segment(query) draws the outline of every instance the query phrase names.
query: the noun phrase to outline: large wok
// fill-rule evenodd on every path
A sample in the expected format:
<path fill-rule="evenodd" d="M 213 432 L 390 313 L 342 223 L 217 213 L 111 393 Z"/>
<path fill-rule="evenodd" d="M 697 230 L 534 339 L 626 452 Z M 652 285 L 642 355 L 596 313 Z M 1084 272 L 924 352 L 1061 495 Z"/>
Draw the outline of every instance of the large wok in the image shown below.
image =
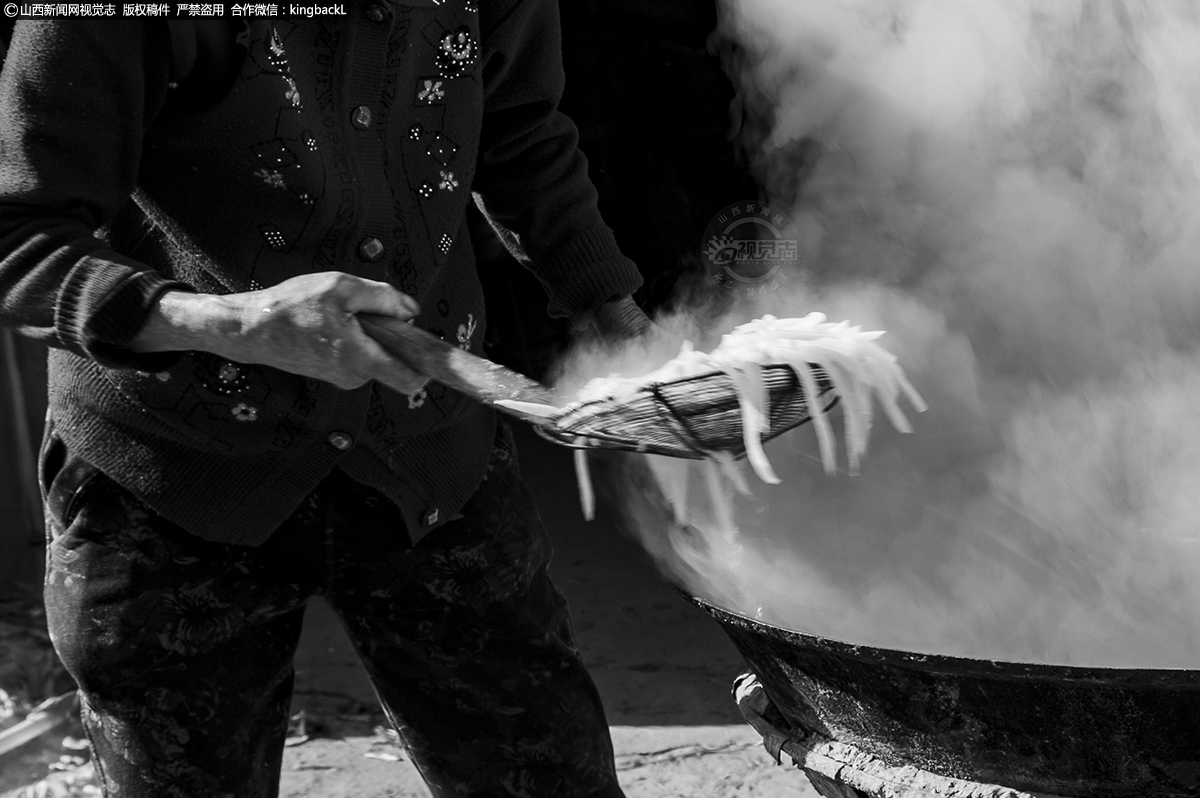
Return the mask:
<path fill-rule="evenodd" d="M 852 745 L 893 766 L 913 766 L 948 777 L 1076 798 L 1194 798 L 1200 795 L 1200 670 L 1134 670 L 1056 666 L 935 656 L 861 646 L 779 628 L 725 610 L 699 599 L 692 599 L 719 622 L 755 673 L 788 726 Z"/>

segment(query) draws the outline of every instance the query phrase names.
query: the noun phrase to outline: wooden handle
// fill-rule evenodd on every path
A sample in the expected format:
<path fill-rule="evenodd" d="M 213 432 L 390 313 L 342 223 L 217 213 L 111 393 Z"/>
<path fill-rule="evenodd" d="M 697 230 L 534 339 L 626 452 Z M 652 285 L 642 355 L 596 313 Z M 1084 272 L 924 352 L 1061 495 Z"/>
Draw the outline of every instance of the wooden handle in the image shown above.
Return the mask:
<path fill-rule="evenodd" d="M 366 332 L 374 338 L 386 349 L 414 370 L 486 404 L 493 405 L 498 401 L 505 400 L 547 405 L 558 405 L 558 398 L 540 383 L 502 366 L 472 354 L 408 323 L 390 317 L 373 314 L 358 314 L 358 319 Z M 514 413 L 527 419 L 526 413 Z M 512 412 L 509 408 L 499 407 L 508 412 Z"/>

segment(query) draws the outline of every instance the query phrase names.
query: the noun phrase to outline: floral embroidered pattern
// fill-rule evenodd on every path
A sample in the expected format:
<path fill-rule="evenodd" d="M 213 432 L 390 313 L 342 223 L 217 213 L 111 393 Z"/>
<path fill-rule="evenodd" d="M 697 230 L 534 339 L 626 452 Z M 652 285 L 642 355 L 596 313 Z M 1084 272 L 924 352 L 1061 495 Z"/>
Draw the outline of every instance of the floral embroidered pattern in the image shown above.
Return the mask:
<path fill-rule="evenodd" d="M 440 102 L 445 99 L 445 91 L 443 88 L 444 81 L 439 79 L 426 79 L 419 81 L 420 87 L 416 96 L 417 102 L 428 105 L 432 105 Z"/>
<path fill-rule="evenodd" d="M 445 77 L 449 78 L 460 77 L 468 73 L 475 65 L 478 55 L 478 44 L 471 30 L 466 27 L 461 27 L 457 30 L 443 35 L 439 43 L 437 61 L 440 72 Z"/>
<path fill-rule="evenodd" d="M 252 422 L 257 420 L 258 414 L 258 409 L 244 402 L 240 402 L 231 409 L 231 413 L 236 420 L 242 422 Z"/>
<path fill-rule="evenodd" d="M 206 586 L 197 586 L 162 595 L 164 614 L 172 620 L 158 633 L 163 648 L 185 654 L 203 651 L 215 641 L 230 640 L 244 619 L 243 611 L 221 600 Z"/>
<path fill-rule="evenodd" d="M 459 347 L 465 350 L 469 349 L 471 342 L 477 327 L 477 321 L 473 314 L 468 314 L 467 322 L 458 326 L 457 333 L 457 339 Z"/>
<path fill-rule="evenodd" d="M 259 168 L 254 174 L 270 187 L 282 189 L 286 188 L 283 177 L 279 172 L 268 170 L 264 168 Z"/>
<path fill-rule="evenodd" d="M 237 364 L 207 353 L 196 352 L 192 354 L 198 377 L 205 388 L 213 393 L 231 397 L 244 393 L 250 386 L 249 369 Z"/>
<path fill-rule="evenodd" d="M 285 98 L 290 102 L 293 107 L 299 108 L 301 104 L 299 90 L 294 80 L 290 77 L 285 76 L 284 79 L 288 88 L 285 92 Z"/>
<path fill-rule="evenodd" d="M 448 191 L 452 191 L 459 186 L 459 184 L 453 172 L 444 170 L 440 172 L 440 181 L 437 188 Z"/>
<path fill-rule="evenodd" d="M 271 37 L 267 45 L 269 59 L 273 65 L 282 66 L 288 64 L 285 54 L 284 48 L 278 30 L 272 30 Z"/>

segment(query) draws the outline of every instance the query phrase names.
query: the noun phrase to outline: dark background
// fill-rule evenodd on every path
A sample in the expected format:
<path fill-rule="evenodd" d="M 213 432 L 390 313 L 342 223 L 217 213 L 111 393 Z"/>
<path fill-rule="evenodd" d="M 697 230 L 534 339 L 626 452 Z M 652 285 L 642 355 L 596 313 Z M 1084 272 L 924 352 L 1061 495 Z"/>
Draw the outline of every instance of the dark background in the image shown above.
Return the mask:
<path fill-rule="evenodd" d="M 704 229 L 718 210 L 736 201 L 759 198 L 759 190 L 734 139 L 742 140 L 744 117 L 722 65 L 735 49 L 714 34 L 718 24 L 717 4 L 693 0 L 571 0 L 560 3 L 567 84 L 561 108 L 577 125 L 606 223 L 613 229 L 623 252 L 637 263 L 646 281 L 634 297 L 649 313 L 670 306 L 677 297 L 705 291 L 702 251 Z M 568 324 L 545 317 L 546 298 L 539 283 L 490 238 L 486 225 L 479 225 L 477 249 L 489 304 L 488 354 L 537 378 L 568 342 Z"/>

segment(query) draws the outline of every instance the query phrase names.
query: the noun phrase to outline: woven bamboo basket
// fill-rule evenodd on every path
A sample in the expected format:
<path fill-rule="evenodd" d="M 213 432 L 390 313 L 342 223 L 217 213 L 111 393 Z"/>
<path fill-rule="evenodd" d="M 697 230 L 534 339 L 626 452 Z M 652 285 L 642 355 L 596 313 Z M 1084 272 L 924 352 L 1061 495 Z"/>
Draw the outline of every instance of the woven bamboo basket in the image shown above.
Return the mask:
<path fill-rule="evenodd" d="M 630 397 L 607 397 L 572 405 L 550 416 L 521 409 L 519 405 L 558 407 L 562 399 L 531 379 L 461 349 L 407 323 L 381 316 L 358 314 L 364 329 L 403 362 L 452 388 L 532 424 L 543 437 L 568 447 L 614 449 L 701 460 L 713 452 L 726 452 L 736 457 L 744 457 L 743 415 L 736 388 L 730 375 L 717 371 L 643 386 Z M 764 365 L 762 375 L 769 397 L 768 423 L 762 439 L 766 441 L 811 420 L 809 402 L 800 381 L 790 365 Z M 839 401 L 827 372 L 818 365 L 810 364 L 817 387 L 817 400 L 826 411 Z"/>
<path fill-rule="evenodd" d="M 631 397 L 618 400 L 608 397 L 573 405 L 547 423 L 535 427 L 539 434 L 556 443 L 575 448 L 602 448 L 698 459 L 720 450 L 741 458 L 745 453 L 742 410 L 732 378 L 722 372 L 712 372 L 661 383 L 647 384 Z M 763 378 L 769 394 L 769 425 L 762 438 L 766 441 L 811 420 L 809 403 L 798 378 L 789 365 L 771 365 L 763 368 Z M 839 400 L 827 373 L 813 365 L 819 393 L 817 399 L 825 411 L 833 408 Z"/>

